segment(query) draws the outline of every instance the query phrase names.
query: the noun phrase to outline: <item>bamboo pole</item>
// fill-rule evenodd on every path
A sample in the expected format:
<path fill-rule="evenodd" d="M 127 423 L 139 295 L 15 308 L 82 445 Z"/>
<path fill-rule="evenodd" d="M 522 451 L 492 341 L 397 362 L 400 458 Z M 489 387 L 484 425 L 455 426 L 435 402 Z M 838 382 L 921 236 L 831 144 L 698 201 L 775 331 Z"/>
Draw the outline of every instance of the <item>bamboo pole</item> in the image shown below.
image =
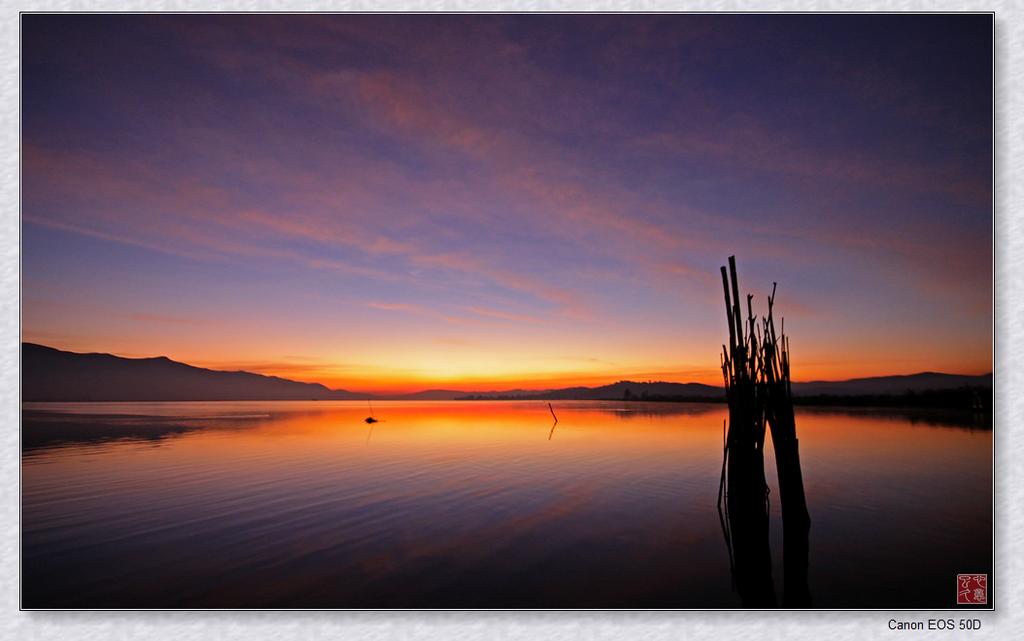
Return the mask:
<path fill-rule="evenodd" d="M 789 362 L 789 341 L 784 331 L 777 335 L 774 322 L 774 307 L 776 286 L 773 282 L 772 294 L 768 300 L 768 313 L 765 322 L 765 341 L 762 347 L 762 352 L 767 365 L 764 369 L 766 422 L 771 432 L 776 461 L 783 526 L 784 590 L 783 605 L 787 607 L 806 607 L 811 604 L 807 576 L 807 565 L 810 521 L 803 484 L 791 389 Z"/>
<path fill-rule="evenodd" d="M 729 421 L 723 458 L 723 479 L 720 483 L 719 504 L 724 494 L 726 510 L 723 528 L 730 554 L 732 572 L 741 599 L 746 607 L 775 607 L 776 601 L 771 574 L 771 563 L 768 533 L 767 486 L 765 482 L 763 453 L 764 415 L 760 402 L 758 375 L 759 367 L 758 340 L 751 299 L 747 300 L 747 322 L 742 318 L 735 257 L 729 257 L 729 272 L 722 266 L 723 290 L 730 336 L 729 349 L 724 346 L 721 360 L 729 411 Z"/>
<path fill-rule="evenodd" d="M 784 606 L 805 607 L 811 603 L 807 581 L 807 564 L 810 521 L 803 487 L 790 376 L 790 344 L 782 319 L 782 330 L 777 333 L 774 318 L 777 283 L 773 283 L 766 316 L 759 322 L 753 311 L 753 295 L 747 294 L 747 319 L 742 318 L 735 256 L 729 256 L 728 269 L 720 267 L 730 344 L 723 345 L 720 361 L 729 409 L 728 427 L 725 431 L 722 474 L 719 490 L 719 511 L 730 556 L 730 566 L 744 605 L 748 607 L 773 607 L 775 602 L 768 537 L 768 512 L 763 453 L 766 436 L 770 429 L 775 454 L 783 519 L 784 551 Z"/>

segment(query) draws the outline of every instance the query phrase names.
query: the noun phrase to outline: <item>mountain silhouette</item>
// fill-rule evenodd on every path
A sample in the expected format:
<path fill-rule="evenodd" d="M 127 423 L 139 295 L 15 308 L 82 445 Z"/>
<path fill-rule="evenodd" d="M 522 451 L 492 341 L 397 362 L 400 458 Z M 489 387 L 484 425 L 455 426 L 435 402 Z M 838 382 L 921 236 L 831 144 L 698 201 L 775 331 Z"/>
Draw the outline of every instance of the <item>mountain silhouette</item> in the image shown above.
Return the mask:
<path fill-rule="evenodd" d="M 649 382 L 620 381 L 612 384 L 593 388 L 583 387 L 575 387 L 549 391 L 539 397 L 553 400 L 560 399 L 594 400 L 611 399 L 622 399 L 627 397 L 639 400 L 644 398 L 655 399 L 713 399 L 724 398 L 724 390 L 720 387 L 696 383 Z"/>
<path fill-rule="evenodd" d="M 217 371 L 193 366 L 164 357 L 144 358 L 127 358 L 101 353 L 74 353 L 32 343 L 22 343 L 22 400 L 27 401 L 117 401 L 255 400 L 439 400 L 500 398 L 550 400 L 724 400 L 723 387 L 694 383 L 620 381 L 599 387 L 575 387 L 541 390 L 514 390 L 479 392 L 439 389 L 401 394 L 367 394 L 242 371 Z M 843 381 L 817 381 L 791 384 L 794 397 L 868 397 L 971 388 L 992 388 L 992 373 L 978 376 L 924 372 L 916 374 L 851 379 Z"/>
<path fill-rule="evenodd" d="M 976 375 L 964 375 L 929 372 L 915 374 L 858 378 L 841 381 L 815 381 L 791 384 L 794 396 L 805 396 L 828 395 L 841 396 L 864 395 L 888 395 L 952 389 L 966 387 L 990 388 L 992 384 L 992 374 Z"/>
<path fill-rule="evenodd" d="M 242 371 L 219 371 L 196 367 L 162 357 L 148 358 L 126 358 L 100 353 L 73 353 L 31 343 L 22 343 L 22 401 L 122 401 L 297 400 L 360 399 L 365 397 L 343 390 L 332 390 L 320 384 L 299 382 Z"/>

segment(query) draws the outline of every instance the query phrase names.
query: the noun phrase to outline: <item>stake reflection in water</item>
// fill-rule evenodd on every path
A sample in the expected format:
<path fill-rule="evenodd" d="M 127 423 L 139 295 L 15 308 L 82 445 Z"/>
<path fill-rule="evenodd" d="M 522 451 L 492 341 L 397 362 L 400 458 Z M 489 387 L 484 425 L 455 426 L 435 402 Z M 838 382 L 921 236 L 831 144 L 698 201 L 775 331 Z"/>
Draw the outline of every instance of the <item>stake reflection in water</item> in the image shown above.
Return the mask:
<path fill-rule="evenodd" d="M 537 402 L 380 402 L 375 408 L 388 417 L 367 448 L 366 402 L 145 403 L 26 406 L 23 424 L 23 596 L 25 607 L 343 607 L 732 608 L 744 605 L 731 583 L 728 554 L 712 512 L 722 460 L 726 405 L 560 401 L 558 440 L 547 441 Z M 809 567 L 815 607 L 946 608 L 957 568 L 990 569 L 991 430 L 945 420 L 949 413 L 919 419 L 898 414 L 797 408 L 808 504 L 816 520 Z M 772 557 L 782 559 L 782 537 L 772 535 Z M 883 582 L 900 584 L 898 591 L 876 589 Z M 769 446 L 764 465 L 774 468 Z M 770 474 L 771 497 L 779 493 Z"/>
<path fill-rule="evenodd" d="M 768 315 L 759 323 L 753 314 L 752 295 L 747 296 L 747 320 L 743 321 L 739 300 L 735 257 L 729 257 L 729 272 L 723 265 L 721 272 L 729 331 L 729 346 L 723 346 L 722 367 L 729 407 L 729 422 L 725 442 L 719 490 L 719 517 L 729 552 L 731 568 L 737 590 L 745 606 L 758 608 L 773 607 L 777 604 L 772 578 L 769 536 L 769 494 L 764 471 L 764 450 L 766 426 L 770 428 L 775 452 L 783 520 L 784 552 L 784 607 L 806 607 L 810 605 L 810 594 L 807 580 L 809 520 L 800 465 L 791 390 L 788 340 L 783 333 L 776 333 L 773 314 L 775 286 L 768 300 Z M 722 515 L 723 494 L 726 511 Z"/>

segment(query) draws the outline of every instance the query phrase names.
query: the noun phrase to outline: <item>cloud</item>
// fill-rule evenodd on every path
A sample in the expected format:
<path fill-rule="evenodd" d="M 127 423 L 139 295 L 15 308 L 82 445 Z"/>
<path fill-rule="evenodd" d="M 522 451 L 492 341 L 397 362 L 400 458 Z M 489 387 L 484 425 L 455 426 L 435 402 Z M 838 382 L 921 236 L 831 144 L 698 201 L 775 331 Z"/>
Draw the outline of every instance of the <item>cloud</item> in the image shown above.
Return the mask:
<path fill-rule="evenodd" d="M 467 308 L 467 311 L 481 316 L 519 323 L 542 324 L 546 322 L 544 318 L 537 316 L 508 312 L 505 311 L 474 306 Z"/>
<path fill-rule="evenodd" d="M 813 147 L 791 134 L 765 126 L 747 117 L 738 122 L 706 127 L 681 127 L 654 133 L 646 133 L 633 141 L 634 147 L 681 158 L 700 158 L 707 162 L 718 162 L 735 169 L 753 170 L 779 176 L 816 179 L 813 189 L 837 187 L 909 190 L 920 193 L 945 195 L 964 205 L 987 208 L 991 206 L 991 179 L 987 174 L 950 161 L 923 163 L 918 160 L 907 160 L 877 152 L 870 153 L 847 147 L 826 149 Z"/>
<path fill-rule="evenodd" d="M 749 79 L 753 53 L 784 40 L 784 32 L 720 29 L 717 17 L 554 17 L 539 28 L 516 16 L 159 16 L 145 19 L 146 29 L 158 30 L 165 50 L 120 64 L 102 47 L 74 57 L 57 45 L 30 54 L 98 84 L 56 83 L 36 98 L 79 101 L 81 108 L 57 118 L 41 110 L 26 121 L 23 155 L 23 215 L 26 222 L 258 275 L 283 272 L 317 282 L 326 300 L 350 299 L 377 311 L 430 318 L 462 328 L 572 326 L 677 320 L 692 335 L 710 335 L 720 300 L 717 266 L 730 254 L 780 280 L 786 312 L 807 317 L 825 295 L 873 302 L 876 312 L 909 291 L 915 302 L 967 301 L 950 315 L 985 315 L 991 258 L 983 215 L 992 203 L 987 169 L 977 163 L 986 122 L 959 127 L 956 105 L 930 108 L 926 77 L 899 88 L 902 68 L 816 56 L 800 65 L 777 60 L 778 76 Z M 939 143 L 896 134 L 889 141 L 860 140 L 857 127 L 828 111 L 847 100 L 857 104 L 853 115 L 885 124 L 921 115 Z M 115 63 L 118 83 L 101 77 Z"/>
<path fill-rule="evenodd" d="M 209 321 L 199 319 L 168 315 L 136 312 L 138 313 L 132 313 L 122 314 L 122 316 L 130 320 L 146 323 L 151 323 L 175 325 L 195 325 L 204 324 Z"/>

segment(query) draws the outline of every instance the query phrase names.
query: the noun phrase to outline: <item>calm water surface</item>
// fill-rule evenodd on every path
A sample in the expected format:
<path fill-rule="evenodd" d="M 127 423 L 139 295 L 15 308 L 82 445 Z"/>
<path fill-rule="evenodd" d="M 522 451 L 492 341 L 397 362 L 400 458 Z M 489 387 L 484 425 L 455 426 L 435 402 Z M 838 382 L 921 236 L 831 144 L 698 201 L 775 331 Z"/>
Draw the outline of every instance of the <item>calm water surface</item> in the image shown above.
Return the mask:
<path fill-rule="evenodd" d="M 24 404 L 22 438 L 22 598 L 26 608 L 324 607 L 329 608 L 739 608 L 716 507 L 726 409 L 723 405 L 556 402 L 557 427 L 543 402 L 379 402 L 374 409 L 381 423 L 367 426 L 365 402 L 288 402 Z M 991 433 L 987 422 L 938 414 L 912 416 L 868 411 L 807 410 L 797 413 L 803 471 L 811 519 L 809 584 L 814 607 L 953 607 L 957 572 L 992 572 Z M 773 580 L 782 595 L 782 532 L 773 459 L 766 460 L 771 495 Z"/>

